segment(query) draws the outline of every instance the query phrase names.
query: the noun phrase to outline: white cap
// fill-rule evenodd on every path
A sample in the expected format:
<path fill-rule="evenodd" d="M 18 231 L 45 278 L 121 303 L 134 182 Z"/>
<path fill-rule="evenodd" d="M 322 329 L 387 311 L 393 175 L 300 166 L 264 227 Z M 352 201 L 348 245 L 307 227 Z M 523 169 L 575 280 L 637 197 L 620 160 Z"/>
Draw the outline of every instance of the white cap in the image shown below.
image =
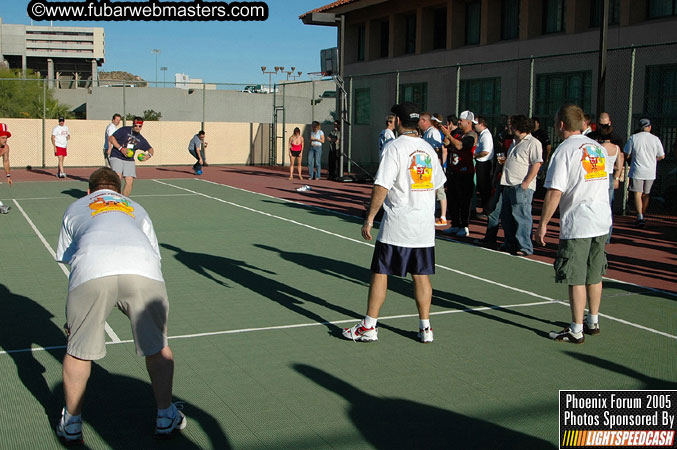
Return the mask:
<path fill-rule="evenodd" d="M 479 123 L 475 120 L 475 116 L 472 111 L 467 111 L 467 110 L 462 112 L 459 116 L 459 120 L 468 120 L 475 124 Z"/>

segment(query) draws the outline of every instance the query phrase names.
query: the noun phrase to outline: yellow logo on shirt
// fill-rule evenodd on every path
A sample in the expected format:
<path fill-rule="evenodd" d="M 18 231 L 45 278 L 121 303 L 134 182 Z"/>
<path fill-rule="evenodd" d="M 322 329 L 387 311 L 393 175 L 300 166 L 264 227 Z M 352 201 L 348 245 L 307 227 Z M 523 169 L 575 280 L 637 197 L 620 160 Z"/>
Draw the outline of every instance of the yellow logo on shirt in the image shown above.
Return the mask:
<path fill-rule="evenodd" d="M 98 196 L 91 202 L 89 206 L 93 211 L 91 216 L 96 216 L 103 213 L 114 212 L 122 212 L 134 218 L 134 209 L 131 205 L 128 200 L 119 196 L 111 194 L 103 194 Z"/>
<path fill-rule="evenodd" d="M 412 190 L 428 190 L 433 189 L 432 176 L 432 160 L 431 156 L 424 152 L 419 150 L 411 154 L 411 162 L 409 167 L 409 171 L 412 181 L 411 186 Z"/>
<path fill-rule="evenodd" d="M 606 156 L 602 148 L 593 144 L 584 144 L 581 148 L 583 153 L 582 154 L 581 162 L 586 173 L 585 177 L 586 181 L 598 179 L 608 179 L 608 174 L 606 170 Z"/>

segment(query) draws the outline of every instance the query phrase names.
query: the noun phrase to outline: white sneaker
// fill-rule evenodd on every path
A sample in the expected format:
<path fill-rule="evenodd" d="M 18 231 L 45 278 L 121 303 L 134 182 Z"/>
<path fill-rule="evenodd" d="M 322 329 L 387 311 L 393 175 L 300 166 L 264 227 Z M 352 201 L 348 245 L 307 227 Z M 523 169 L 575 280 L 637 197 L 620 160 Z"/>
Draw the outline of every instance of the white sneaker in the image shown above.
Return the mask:
<path fill-rule="evenodd" d="M 11 208 L 12 207 L 3 205 L 1 206 L 0 207 L 0 214 L 8 214 Z"/>
<path fill-rule="evenodd" d="M 362 321 L 350 328 L 345 328 L 342 333 L 345 338 L 355 341 L 373 342 L 378 340 L 378 331 L 377 327 L 367 328 L 364 325 Z"/>
<path fill-rule="evenodd" d="M 56 428 L 56 433 L 57 435 L 65 445 L 83 444 L 82 425 L 82 421 L 72 421 L 66 424 L 64 420 L 65 412 L 65 408 L 63 408 L 61 418 Z"/>
<path fill-rule="evenodd" d="M 433 331 L 432 327 L 430 327 L 423 329 L 419 329 L 418 335 L 417 335 L 419 340 L 423 343 L 429 343 L 433 342 Z"/>
<path fill-rule="evenodd" d="M 66 178 L 67 176 L 65 172 L 61 172 L 61 178 Z"/>
<path fill-rule="evenodd" d="M 185 428 L 187 424 L 187 421 L 184 414 L 178 409 L 182 409 L 183 404 L 181 403 L 176 404 L 172 402 L 171 409 L 173 414 L 168 417 L 162 416 L 157 416 L 156 420 L 155 437 L 159 439 L 165 439 L 170 438 L 175 430 L 181 430 Z"/>
<path fill-rule="evenodd" d="M 460 228 L 456 234 L 456 236 L 461 237 L 465 237 L 469 235 L 469 228 L 467 227 L 463 227 L 465 228 Z"/>

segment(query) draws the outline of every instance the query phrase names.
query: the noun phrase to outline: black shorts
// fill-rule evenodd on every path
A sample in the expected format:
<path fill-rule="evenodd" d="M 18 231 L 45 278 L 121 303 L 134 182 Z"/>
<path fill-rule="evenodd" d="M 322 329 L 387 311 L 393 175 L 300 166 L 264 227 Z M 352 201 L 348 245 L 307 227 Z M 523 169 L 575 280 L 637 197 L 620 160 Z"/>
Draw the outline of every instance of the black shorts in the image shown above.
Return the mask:
<path fill-rule="evenodd" d="M 408 272 L 414 275 L 431 275 L 435 273 L 435 260 L 434 247 L 417 248 L 401 247 L 387 244 L 377 241 L 374 250 L 371 266 L 371 271 L 375 273 L 400 276 L 404 278 Z"/>
<path fill-rule="evenodd" d="M 292 157 L 299 157 L 301 153 L 300 149 L 299 151 L 290 150 Z"/>

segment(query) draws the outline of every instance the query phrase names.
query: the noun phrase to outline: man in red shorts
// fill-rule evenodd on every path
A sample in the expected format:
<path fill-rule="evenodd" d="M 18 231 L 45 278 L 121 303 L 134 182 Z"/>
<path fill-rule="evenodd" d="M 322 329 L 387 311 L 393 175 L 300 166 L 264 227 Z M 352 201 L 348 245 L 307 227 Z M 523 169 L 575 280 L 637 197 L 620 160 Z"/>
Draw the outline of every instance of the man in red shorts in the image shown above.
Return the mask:
<path fill-rule="evenodd" d="M 62 178 L 66 178 L 66 174 L 64 171 L 64 159 L 67 155 L 67 146 L 70 135 L 68 127 L 65 124 L 65 118 L 61 116 L 58 119 L 58 125 L 53 128 L 51 140 L 54 148 L 55 155 L 58 159 L 57 177 Z"/>

